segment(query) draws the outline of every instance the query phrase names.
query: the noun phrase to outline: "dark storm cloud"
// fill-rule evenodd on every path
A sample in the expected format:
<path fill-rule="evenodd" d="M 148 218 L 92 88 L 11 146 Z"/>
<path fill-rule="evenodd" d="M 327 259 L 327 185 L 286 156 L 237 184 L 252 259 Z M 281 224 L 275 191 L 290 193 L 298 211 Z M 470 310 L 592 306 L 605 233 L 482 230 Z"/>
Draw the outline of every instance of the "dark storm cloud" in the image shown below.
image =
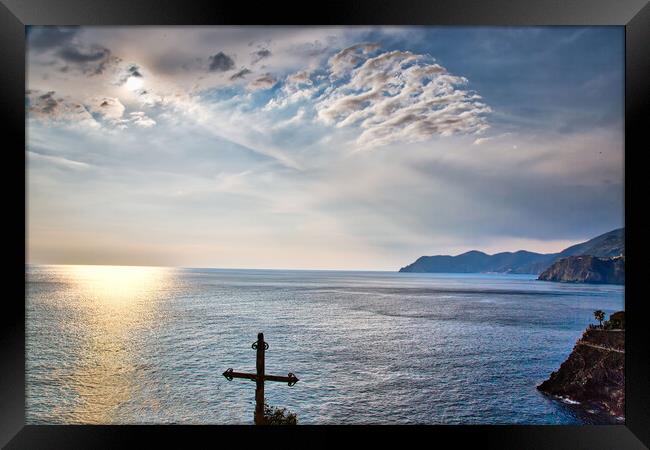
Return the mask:
<path fill-rule="evenodd" d="M 223 72 L 231 70 L 234 68 L 234 59 L 227 55 L 222 52 L 217 53 L 217 54 L 210 56 L 209 71 L 214 72 Z"/>
<path fill-rule="evenodd" d="M 100 46 L 94 46 L 88 49 L 82 49 L 72 46 L 68 46 L 61 49 L 57 54 L 64 60 L 71 63 L 87 63 L 101 61 L 110 57 L 110 50 Z"/>
<path fill-rule="evenodd" d="M 119 58 L 110 57 L 101 61 L 100 63 L 93 67 L 94 66 L 87 67 L 84 71 L 84 73 L 94 75 L 101 74 L 105 71 L 107 67 L 119 61 Z"/>
<path fill-rule="evenodd" d="M 128 79 L 132 77 L 143 78 L 141 69 L 138 65 L 134 64 L 130 64 L 125 70 L 123 70 L 117 82 L 118 85 L 122 85 L 127 82 Z"/>
<path fill-rule="evenodd" d="M 108 48 L 99 45 L 85 46 L 80 46 L 72 44 L 68 44 L 55 53 L 64 65 L 60 70 L 66 72 L 72 67 L 79 70 L 83 73 L 89 75 L 95 75 L 103 73 L 106 68 L 112 63 L 119 61 L 119 59 L 113 56 Z"/>
<path fill-rule="evenodd" d="M 230 80 L 234 80 L 245 77 L 246 75 L 251 73 L 251 71 L 250 70 L 246 68 L 243 68 L 237 72 L 230 77 Z"/>
<path fill-rule="evenodd" d="M 142 76 L 140 69 L 137 65 L 133 64 L 127 68 L 128 75 L 130 76 L 137 77 L 141 78 Z"/>
<path fill-rule="evenodd" d="M 60 102 L 54 98 L 55 91 L 50 91 L 37 97 L 40 105 L 40 109 L 43 113 L 48 114 L 52 113 L 56 108 Z"/>
<path fill-rule="evenodd" d="M 272 55 L 271 54 L 271 50 L 265 48 L 259 50 L 252 53 L 252 59 L 251 64 L 255 64 L 263 59 L 267 58 Z"/>
<path fill-rule="evenodd" d="M 48 26 L 46 27 L 39 27 L 37 28 L 29 27 L 27 36 L 30 49 L 41 50 L 45 50 L 62 46 L 69 43 L 77 34 L 79 30 L 78 28 L 70 28 L 52 27 Z"/>
<path fill-rule="evenodd" d="M 40 60 L 41 64 L 59 66 L 57 70 L 63 73 L 67 73 L 75 69 L 87 75 L 94 75 L 103 73 L 107 66 L 118 59 L 111 55 L 111 51 L 107 48 L 98 44 L 88 45 L 84 44 L 79 38 L 80 28 L 74 27 L 28 27 L 27 33 L 28 48 L 46 56 L 48 60 Z"/>

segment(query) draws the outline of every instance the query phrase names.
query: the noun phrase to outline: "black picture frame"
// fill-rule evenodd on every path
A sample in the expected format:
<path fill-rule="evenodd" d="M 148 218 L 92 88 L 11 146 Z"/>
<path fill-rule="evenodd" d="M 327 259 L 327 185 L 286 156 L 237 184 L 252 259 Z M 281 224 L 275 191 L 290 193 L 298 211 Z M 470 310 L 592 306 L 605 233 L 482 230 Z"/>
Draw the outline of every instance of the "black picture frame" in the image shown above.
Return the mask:
<path fill-rule="evenodd" d="M 646 301 L 641 293 L 640 278 L 644 266 L 642 241 L 644 228 L 640 220 L 644 207 L 640 191 L 646 177 L 640 174 L 643 152 L 648 148 L 645 134 L 650 127 L 650 6 L 647 0 L 556 0 L 430 1 L 388 0 L 287 4 L 253 1 L 241 2 L 157 0 L 0 0 L 0 52 L 3 68 L 0 72 L 0 109 L 5 130 L 5 168 L 2 180 L 5 196 L 4 220 L 5 236 L 5 273 L 9 281 L 2 304 L 0 405 L 1 409 L 0 444 L 9 448 L 98 448 L 127 446 L 134 438 L 180 445 L 190 438 L 208 439 L 210 445 L 225 445 L 224 436 L 237 434 L 241 441 L 256 437 L 286 439 L 287 432 L 311 440 L 317 432 L 320 443 L 331 443 L 352 433 L 379 441 L 394 440 L 438 444 L 444 440 L 458 445 L 468 443 L 487 448 L 645 448 L 650 445 L 650 353 L 644 345 L 650 338 Z M 218 25 L 242 25 L 482 25 L 486 26 L 567 25 L 624 25 L 626 45 L 625 133 L 626 311 L 626 420 L 624 425 L 546 426 L 455 426 L 293 427 L 281 430 L 256 427 L 184 426 L 25 426 L 25 349 L 24 278 L 26 245 L 25 192 L 25 25 Z M 633 179 L 635 184 L 637 207 L 632 206 Z M 297 441 L 298 445 L 306 445 L 311 441 Z"/>

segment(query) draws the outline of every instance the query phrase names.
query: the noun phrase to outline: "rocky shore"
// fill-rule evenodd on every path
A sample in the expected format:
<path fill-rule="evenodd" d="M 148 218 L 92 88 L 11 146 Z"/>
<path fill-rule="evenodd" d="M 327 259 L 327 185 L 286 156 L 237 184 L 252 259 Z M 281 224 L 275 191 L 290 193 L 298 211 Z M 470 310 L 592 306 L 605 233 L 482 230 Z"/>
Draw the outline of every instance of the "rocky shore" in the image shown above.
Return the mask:
<path fill-rule="evenodd" d="M 622 256 L 610 258 L 603 258 L 585 255 L 583 256 L 573 256 L 562 259 L 554 263 L 539 275 L 538 280 L 551 281 L 589 283 L 624 284 L 625 280 L 625 258 Z"/>
<path fill-rule="evenodd" d="M 613 420 L 624 420 L 625 391 L 624 386 L 625 333 L 624 329 L 601 329 L 594 326 L 586 330 L 578 341 L 566 361 L 562 363 L 559 369 L 551 374 L 549 379 L 540 384 L 537 388 L 544 393 L 574 402 L 578 402 L 587 409 L 598 410 L 609 414 Z"/>

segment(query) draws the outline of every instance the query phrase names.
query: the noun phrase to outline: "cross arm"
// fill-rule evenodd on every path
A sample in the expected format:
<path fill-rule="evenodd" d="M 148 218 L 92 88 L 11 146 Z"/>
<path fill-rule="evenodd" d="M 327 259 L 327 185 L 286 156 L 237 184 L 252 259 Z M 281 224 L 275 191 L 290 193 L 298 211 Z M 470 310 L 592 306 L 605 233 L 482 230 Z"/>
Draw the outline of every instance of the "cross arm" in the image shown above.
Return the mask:
<path fill-rule="evenodd" d="M 293 373 L 289 373 L 288 376 L 264 375 L 264 381 L 286 382 L 290 386 L 292 386 L 298 382 L 299 380 Z M 235 378 L 248 379 L 248 380 L 257 381 L 257 376 L 256 374 L 236 372 L 231 368 L 223 372 L 223 376 L 230 381 Z"/>
<path fill-rule="evenodd" d="M 232 368 L 231 368 L 223 372 L 223 376 L 230 381 L 235 378 L 236 378 L 248 379 L 256 382 L 257 378 L 256 374 L 244 373 L 238 372 L 234 372 Z"/>
<path fill-rule="evenodd" d="M 292 373 L 289 373 L 288 376 L 287 376 L 265 375 L 265 381 L 285 382 L 289 384 L 289 386 L 292 386 L 300 380 Z"/>

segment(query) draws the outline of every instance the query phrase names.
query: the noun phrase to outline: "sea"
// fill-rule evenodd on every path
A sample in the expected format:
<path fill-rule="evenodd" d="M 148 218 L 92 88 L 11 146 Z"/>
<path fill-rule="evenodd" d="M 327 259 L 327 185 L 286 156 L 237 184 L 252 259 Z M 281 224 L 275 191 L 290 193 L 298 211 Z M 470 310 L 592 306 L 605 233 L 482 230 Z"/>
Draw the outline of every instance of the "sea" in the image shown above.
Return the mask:
<path fill-rule="evenodd" d="M 253 424 L 256 383 L 243 379 L 226 380 L 223 371 L 254 372 L 256 352 L 251 346 L 261 331 L 269 347 L 266 353 L 266 374 L 286 376 L 290 371 L 300 379 L 294 386 L 270 381 L 265 384 L 266 403 L 296 413 L 300 424 L 579 424 L 608 422 L 596 411 L 542 394 L 535 388 L 563 363 L 598 308 L 610 313 L 624 308 L 623 286 L 571 284 L 537 281 L 533 275 L 487 274 L 427 274 L 357 271 L 255 270 L 106 266 L 26 265 L 26 423 L 35 424 Z"/>

